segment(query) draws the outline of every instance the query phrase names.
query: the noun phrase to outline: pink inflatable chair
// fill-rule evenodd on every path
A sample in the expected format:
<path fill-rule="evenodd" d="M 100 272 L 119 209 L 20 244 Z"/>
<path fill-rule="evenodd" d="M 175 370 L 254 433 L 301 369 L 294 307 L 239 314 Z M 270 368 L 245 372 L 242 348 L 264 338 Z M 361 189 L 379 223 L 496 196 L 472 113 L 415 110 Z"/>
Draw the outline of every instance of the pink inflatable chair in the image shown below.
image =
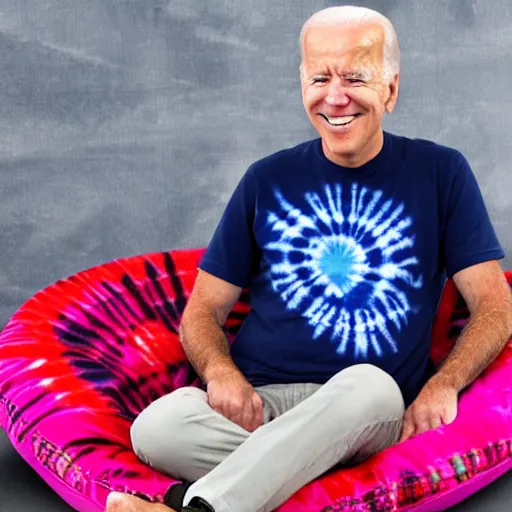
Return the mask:
<path fill-rule="evenodd" d="M 104 512 L 107 495 L 113 490 L 131 493 L 155 501 L 161 501 L 165 492 L 175 481 L 142 464 L 133 453 L 129 435 L 130 425 L 139 412 L 157 398 L 182 386 L 199 385 L 199 381 L 187 360 L 177 335 L 180 318 L 194 283 L 197 265 L 203 249 L 153 254 L 116 261 L 79 273 L 36 294 L 15 313 L 0 336 L 0 422 L 17 451 L 70 506 L 81 512 Z M 455 422 L 384 450 L 356 467 L 335 470 L 304 487 L 279 508 L 279 512 L 341 512 L 438 511 L 447 509 L 496 479 L 512 467 L 512 352 L 510 344 L 489 368 L 461 395 L 458 416 Z M 453 346 L 469 315 L 464 302 L 452 281 L 447 281 L 432 334 L 431 358 L 436 365 Z M 225 331 L 231 341 L 250 308 L 246 291 L 227 320 Z M 506 272 L 507 280 L 512 284 L 512 273 Z"/>

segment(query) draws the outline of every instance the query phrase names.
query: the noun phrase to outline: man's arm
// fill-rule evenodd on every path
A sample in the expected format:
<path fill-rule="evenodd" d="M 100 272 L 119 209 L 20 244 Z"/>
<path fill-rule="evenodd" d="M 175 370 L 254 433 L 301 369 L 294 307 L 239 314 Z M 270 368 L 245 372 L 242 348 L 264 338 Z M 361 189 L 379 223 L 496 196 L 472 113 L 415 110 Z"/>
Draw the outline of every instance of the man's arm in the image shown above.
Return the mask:
<path fill-rule="evenodd" d="M 180 338 L 186 354 L 196 371 L 205 383 L 226 371 L 238 371 L 229 354 L 229 345 L 222 328 L 230 312 L 239 298 L 242 289 L 199 269 L 193 290 L 183 314 L 180 329 Z"/>
<path fill-rule="evenodd" d="M 502 271 L 497 261 L 489 261 L 466 268 L 454 275 L 454 282 L 467 303 L 470 314 L 469 321 L 454 347 L 438 370 L 425 385 L 416 399 L 406 411 L 402 433 L 400 441 L 405 441 L 411 437 L 454 421 L 457 415 L 458 393 L 474 381 L 480 374 L 501 352 L 512 334 L 512 294 Z"/>
<path fill-rule="evenodd" d="M 240 296 L 242 289 L 199 269 L 194 289 L 185 309 L 180 327 L 180 337 L 187 356 L 201 378 L 207 385 L 208 403 L 214 410 L 251 433 L 263 423 L 263 404 L 261 398 L 234 363 L 230 355 L 228 342 L 222 328 L 231 310 Z"/>
<path fill-rule="evenodd" d="M 435 382 L 443 383 L 454 388 L 459 392 L 472 383 L 489 364 L 501 353 L 512 333 L 512 296 L 509 286 L 497 261 L 488 261 L 465 269 L 454 275 L 453 279 L 458 289 L 465 300 L 470 313 L 469 321 L 459 338 L 455 346 L 432 378 Z"/>

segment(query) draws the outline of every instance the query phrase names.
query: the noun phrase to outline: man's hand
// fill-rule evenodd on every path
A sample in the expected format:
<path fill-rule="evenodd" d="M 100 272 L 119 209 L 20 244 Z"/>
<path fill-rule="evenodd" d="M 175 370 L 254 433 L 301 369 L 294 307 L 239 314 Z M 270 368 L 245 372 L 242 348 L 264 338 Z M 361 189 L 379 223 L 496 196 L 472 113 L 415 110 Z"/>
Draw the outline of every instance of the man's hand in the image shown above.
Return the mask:
<path fill-rule="evenodd" d="M 448 384 L 436 379 L 435 375 L 423 388 L 415 400 L 410 406 L 405 413 L 402 433 L 399 443 L 427 431 L 435 429 L 444 424 L 449 424 L 453 422 L 457 415 L 458 397 L 458 393 L 456 389 Z"/>
<path fill-rule="evenodd" d="M 263 403 L 261 398 L 256 392 L 253 387 L 240 373 L 234 371 L 224 373 L 220 376 L 209 381 L 207 385 L 208 402 L 211 407 L 228 419 L 237 424 L 251 433 L 263 424 Z"/>

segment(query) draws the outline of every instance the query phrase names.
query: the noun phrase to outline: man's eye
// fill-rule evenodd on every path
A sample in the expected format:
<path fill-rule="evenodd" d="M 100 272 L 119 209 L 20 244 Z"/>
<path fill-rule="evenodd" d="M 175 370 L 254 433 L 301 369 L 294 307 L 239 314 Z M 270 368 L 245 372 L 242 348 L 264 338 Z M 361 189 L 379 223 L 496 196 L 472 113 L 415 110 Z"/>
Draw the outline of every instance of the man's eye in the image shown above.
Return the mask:
<path fill-rule="evenodd" d="M 328 80 L 328 78 L 324 77 L 314 77 L 316 78 L 312 78 L 312 82 L 315 83 L 326 83 Z"/>
<path fill-rule="evenodd" d="M 347 79 L 347 81 L 352 84 L 363 84 L 364 82 L 363 80 L 355 78 L 351 78 Z"/>

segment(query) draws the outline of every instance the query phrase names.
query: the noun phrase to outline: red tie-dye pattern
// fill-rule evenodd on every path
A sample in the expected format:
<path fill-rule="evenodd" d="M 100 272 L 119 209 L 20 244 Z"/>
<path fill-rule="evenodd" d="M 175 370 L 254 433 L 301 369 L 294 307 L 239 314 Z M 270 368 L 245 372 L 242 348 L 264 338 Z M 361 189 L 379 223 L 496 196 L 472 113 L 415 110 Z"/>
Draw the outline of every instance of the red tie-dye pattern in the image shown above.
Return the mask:
<path fill-rule="evenodd" d="M 86 512 L 102 512 L 109 491 L 116 490 L 136 494 L 159 502 L 174 480 L 147 467 L 133 454 L 129 436 L 131 422 L 140 411 L 159 396 L 185 385 L 200 385 L 199 380 L 188 363 L 177 334 L 180 318 L 195 281 L 198 261 L 204 252 L 200 249 L 147 255 L 108 263 L 63 280 L 37 294 L 18 310 L 0 336 L 0 421 L 16 449 L 74 509 Z M 279 512 L 366 512 L 444 510 L 511 468 L 512 416 L 512 348 L 508 345 L 501 355 L 461 397 L 457 421 L 387 449 L 354 468 L 337 469 L 304 487 L 279 508 Z M 451 348 L 468 319 L 468 311 L 453 282 L 449 281 L 444 291 L 432 335 L 431 358 L 437 365 Z M 225 324 L 226 335 L 232 340 L 250 308 L 246 290 Z M 512 284 L 512 272 L 506 277 Z"/>

